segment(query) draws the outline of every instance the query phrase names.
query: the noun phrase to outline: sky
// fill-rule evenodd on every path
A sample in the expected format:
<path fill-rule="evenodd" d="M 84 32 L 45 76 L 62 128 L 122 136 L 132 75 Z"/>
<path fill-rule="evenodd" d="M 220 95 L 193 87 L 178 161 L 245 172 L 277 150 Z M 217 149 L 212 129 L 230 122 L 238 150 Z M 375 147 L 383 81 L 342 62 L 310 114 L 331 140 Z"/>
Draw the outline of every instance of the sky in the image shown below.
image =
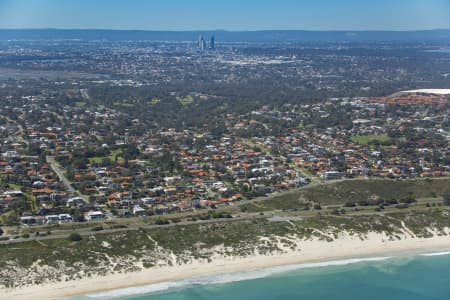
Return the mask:
<path fill-rule="evenodd" d="M 302 30 L 399 30 L 450 29 L 450 0 L 0 0 L 0 29 L 11 28 L 29 28 L 126 29 L 159 30 L 232 30 L 237 31 L 297 29 Z"/>

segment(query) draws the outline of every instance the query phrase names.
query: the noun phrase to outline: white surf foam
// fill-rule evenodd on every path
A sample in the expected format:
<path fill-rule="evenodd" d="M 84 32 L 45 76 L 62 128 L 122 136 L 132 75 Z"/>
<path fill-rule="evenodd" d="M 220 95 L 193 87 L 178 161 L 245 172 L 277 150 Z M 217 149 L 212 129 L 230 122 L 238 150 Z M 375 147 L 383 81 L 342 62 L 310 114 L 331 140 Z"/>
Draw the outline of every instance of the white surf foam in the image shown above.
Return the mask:
<path fill-rule="evenodd" d="M 161 283 L 144 286 L 125 288 L 109 291 L 86 295 L 90 298 L 103 299 L 108 299 L 141 294 L 146 294 L 153 293 L 166 290 L 180 288 L 186 285 L 182 282 L 165 282 Z"/>
<path fill-rule="evenodd" d="M 435 252 L 422 254 L 422 256 L 428 256 L 426 257 L 433 256 L 439 256 L 450 255 L 450 251 L 445 251 L 447 252 Z"/>
<path fill-rule="evenodd" d="M 182 288 L 192 286 L 199 285 L 222 284 L 234 282 L 263 278 L 283 273 L 302 269 L 328 267 L 333 266 L 343 266 L 357 263 L 382 261 L 390 259 L 392 257 L 374 257 L 370 258 L 354 258 L 350 259 L 301 264 L 282 266 L 263 269 L 252 271 L 236 273 L 222 274 L 205 277 L 201 277 L 178 281 L 172 282 L 167 282 L 137 287 L 132 287 L 97 293 L 87 295 L 88 298 L 101 299 L 109 299 L 133 295 L 153 293 Z"/>

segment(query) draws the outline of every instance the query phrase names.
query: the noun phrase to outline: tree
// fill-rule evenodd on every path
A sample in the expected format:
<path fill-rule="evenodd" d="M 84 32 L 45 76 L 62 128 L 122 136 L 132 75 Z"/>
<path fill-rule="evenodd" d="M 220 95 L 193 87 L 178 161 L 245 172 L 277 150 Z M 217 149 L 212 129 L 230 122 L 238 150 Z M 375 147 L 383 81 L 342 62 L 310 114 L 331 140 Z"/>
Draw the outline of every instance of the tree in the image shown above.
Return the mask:
<path fill-rule="evenodd" d="M 112 166 L 112 162 L 110 158 L 108 157 L 104 158 L 103 157 L 101 164 L 102 167 L 108 167 Z"/>
<path fill-rule="evenodd" d="M 89 162 L 87 158 L 85 157 L 74 157 L 73 161 L 72 162 L 72 166 L 76 169 L 86 169 Z"/>
<path fill-rule="evenodd" d="M 444 195 L 443 200 L 444 198 L 443 204 L 444 202 L 444 205 L 450 206 L 450 194 L 445 194 L 447 195 Z"/>

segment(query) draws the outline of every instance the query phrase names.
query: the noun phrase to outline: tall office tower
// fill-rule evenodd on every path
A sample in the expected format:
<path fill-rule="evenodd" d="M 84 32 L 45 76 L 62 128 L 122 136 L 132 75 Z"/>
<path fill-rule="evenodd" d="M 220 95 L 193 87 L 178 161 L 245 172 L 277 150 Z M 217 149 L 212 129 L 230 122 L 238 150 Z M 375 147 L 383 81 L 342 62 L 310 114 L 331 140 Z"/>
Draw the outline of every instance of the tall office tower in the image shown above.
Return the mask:
<path fill-rule="evenodd" d="M 204 38 L 203 39 L 203 35 L 200 40 L 200 50 L 205 51 L 207 46 L 206 47 L 206 42 Z"/>
<path fill-rule="evenodd" d="M 213 34 L 210 41 L 210 47 L 211 49 L 215 49 L 215 38 Z"/>
<path fill-rule="evenodd" d="M 203 37 L 204 36 L 200 35 L 197 41 L 197 46 L 199 50 L 201 47 L 202 42 L 201 42 L 203 39 Z"/>

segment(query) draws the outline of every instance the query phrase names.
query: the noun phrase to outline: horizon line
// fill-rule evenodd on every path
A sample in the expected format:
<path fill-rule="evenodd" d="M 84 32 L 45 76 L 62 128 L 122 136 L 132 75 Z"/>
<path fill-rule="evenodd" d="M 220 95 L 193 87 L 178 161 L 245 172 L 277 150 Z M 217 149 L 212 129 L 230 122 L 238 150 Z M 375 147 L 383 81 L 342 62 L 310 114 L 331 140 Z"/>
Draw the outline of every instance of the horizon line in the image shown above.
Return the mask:
<path fill-rule="evenodd" d="M 297 31 L 302 32 L 397 32 L 399 33 L 404 32 L 439 31 L 450 31 L 450 28 L 417 29 L 400 30 L 390 29 L 392 30 L 384 29 L 358 29 L 354 30 L 350 29 L 258 29 L 248 30 L 212 29 L 188 29 L 184 30 L 164 29 L 126 29 L 104 28 L 69 28 L 47 27 L 43 27 L 33 28 L 25 27 L 21 28 L 19 27 L 17 28 L 0 28 L 0 30 L 50 30 L 73 31 L 77 30 L 79 31 L 83 30 L 88 31 L 130 31 L 153 32 L 199 32 L 203 31 L 214 32 L 229 32 L 233 33 L 246 32 L 254 32 L 277 31 L 289 31 L 293 32 Z"/>

